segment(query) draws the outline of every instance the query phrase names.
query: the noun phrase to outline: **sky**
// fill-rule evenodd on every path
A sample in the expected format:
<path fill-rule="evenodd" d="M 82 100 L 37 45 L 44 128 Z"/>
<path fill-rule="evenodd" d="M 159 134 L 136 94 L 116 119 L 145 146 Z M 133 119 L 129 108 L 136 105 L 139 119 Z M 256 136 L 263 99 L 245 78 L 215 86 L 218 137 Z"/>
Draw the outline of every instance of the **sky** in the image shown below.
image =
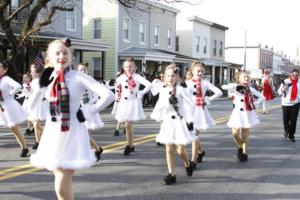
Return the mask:
<path fill-rule="evenodd" d="M 226 37 L 225 46 L 240 46 L 244 45 L 245 39 L 245 30 L 247 35 L 246 39 L 247 45 L 256 45 L 260 44 L 263 46 L 273 47 L 275 52 L 286 54 L 292 58 L 295 58 L 296 54 L 296 48 L 300 46 L 300 0 L 184 0 L 189 2 L 198 3 L 197 5 L 193 5 L 184 3 L 175 3 L 170 5 L 182 11 L 179 14 L 180 17 L 187 17 L 195 15 L 199 17 L 225 26 L 229 28 L 226 32 Z"/>

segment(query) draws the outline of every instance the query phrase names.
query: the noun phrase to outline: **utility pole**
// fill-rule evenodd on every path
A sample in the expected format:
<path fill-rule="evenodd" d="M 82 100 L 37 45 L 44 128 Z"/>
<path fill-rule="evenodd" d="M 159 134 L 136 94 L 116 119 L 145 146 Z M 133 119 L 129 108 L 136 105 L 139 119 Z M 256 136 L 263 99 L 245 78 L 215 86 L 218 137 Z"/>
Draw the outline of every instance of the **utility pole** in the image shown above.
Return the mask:
<path fill-rule="evenodd" d="M 247 30 L 245 30 L 244 44 L 244 70 L 246 70 L 246 55 L 247 43 L 246 41 L 247 37 L 246 39 L 247 35 Z"/>

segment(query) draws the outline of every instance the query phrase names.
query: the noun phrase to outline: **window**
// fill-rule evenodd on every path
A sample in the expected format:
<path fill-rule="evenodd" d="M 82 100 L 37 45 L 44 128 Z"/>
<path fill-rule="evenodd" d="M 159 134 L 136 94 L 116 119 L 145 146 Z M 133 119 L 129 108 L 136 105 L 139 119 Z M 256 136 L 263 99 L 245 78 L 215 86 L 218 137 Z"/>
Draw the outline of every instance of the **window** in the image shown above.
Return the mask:
<path fill-rule="evenodd" d="M 171 46 L 172 48 L 172 30 L 170 29 L 168 29 L 167 36 L 168 34 L 168 38 L 167 41 L 169 49 Z"/>
<path fill-rule="evenodd" d="M 10 9 L 10 14 L 11 14 L 17 10 L 20 6 L 20 1 L 18 0 L 11 0 Z M 18 22 L 19 18 L 19 14 L 17 14 L 13 19 L 13 20 L 17 20 Z"/>
<path fill-rule="evenodd" d="M 94 70 L 94 78 L 97 80 L 102 79 L 102 73 L 101 58 L 99 57 L 95 57 L 93 58 Z"/>
<path fill-rule="evenodd" d="M 130 27 L 130 19 L 128 18 L 124 18 L 123 21 L 123 41 L 128 42 L 130 41 L 129 35 Z"/>
<path fill-rule="evenodd" d="M 159 45 L 159 33 L 160 29 L 159 31 L 159 27 L 160 26 L 156 25 L 154 31 L 154 43 L 155 45 Z"/>
<path fill-rule="evenodd" d="M 223 56 L 223 43 L 224 42 L 220 41 L 219 52 L 219 56 L 223 57 L 221 56 Z"/>
<path fill-rule="evenodd" d="M 101 25 L 102 27 L 101 19 L 94 19 L 94 39 L 101 39 Z"/>
<path fill-rule="evenodd" d="M 66 30 L 69 31 L 75 31 L 76 29 L 76 7 L 72 5 L 67 6 L 74 9 L 72 10 L 74 11 L 66 11 Z"/>
<path fill-rule="evenodd" d="M 206 54 L 207 52 L 207 38 L 203 38 L 203 54 Z"/>
<path fill-rule="evenodd" d="M 197 36 L 196 39 L 196 52 L 199 52 L 200 48 L 200 36 Z"/>
<path fill-rule="evenodd" d="M 179 36 L 176 36 L 176 45 L 175 50 L 178 51 L 179 51 Z"/>
<path fill-rule="evenodd" d="M 145 22 L 140 22 L 139 25 L 139 40 L 140 44 L 145 44 L 146 40 L 145 36 L 146 30 L 146 26 Z"/>
<path fill-rule="evenodd" d="M 213 55 L 216 56 L 217 54 L 217 41 L 215 40 L 213 40 Z"/>

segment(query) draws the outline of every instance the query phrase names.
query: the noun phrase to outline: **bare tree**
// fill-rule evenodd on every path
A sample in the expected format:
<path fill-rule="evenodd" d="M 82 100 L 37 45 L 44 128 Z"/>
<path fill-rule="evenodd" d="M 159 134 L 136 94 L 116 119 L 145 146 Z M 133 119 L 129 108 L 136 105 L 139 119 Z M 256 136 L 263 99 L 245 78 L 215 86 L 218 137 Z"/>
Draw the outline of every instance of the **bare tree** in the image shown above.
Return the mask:
<path fill-rule="evenodd" d="M 21 3 L 17 7 L 13 7 L 16 1 L 12 0 L 0 0 L 0 28 L 3 33 L 1 44 L 2 50 L 0 59 L 8 58 L 14 63 L 17 68 L 18 72 L 22 72 L 23 66 L 26 56 L 27 49 L 28 45 L 31 41 L 30 36 L 36 34 L 40 31 L 42 27 L 46 26 L 52 23 L 52 19 L 56 11 L 72 11 L 74 8 L 68 8 L 67 5 L 71 0 L 67 0 L 55 1 L 58 2 L 54 4 L 49 0 L 24 0 L 18 1 Z M 18 16 L 25 13 L 25 19 L 23 23 L 18 24 L 19 29 L 16 34 L 14 19 Z M 48 12 L 41 21 L 37 21 L 38 14 L 47 7 Z M 9 53 L 7 53 L 7 49 L 10 49 Z"/>
<path fill-rule="evenodd" d="M 203 2 L 203 0 L 152 0 L 153 2 L 162 3 L 170 4 L 175 3 L 181 3 L 194 4 L 198 4 Z M 126 7 L 131 8 L 132 8 L 136 7 L 136 3 L 137 4 L 139 0 L 109 0 L 111 1 L 115 1 Z"/>

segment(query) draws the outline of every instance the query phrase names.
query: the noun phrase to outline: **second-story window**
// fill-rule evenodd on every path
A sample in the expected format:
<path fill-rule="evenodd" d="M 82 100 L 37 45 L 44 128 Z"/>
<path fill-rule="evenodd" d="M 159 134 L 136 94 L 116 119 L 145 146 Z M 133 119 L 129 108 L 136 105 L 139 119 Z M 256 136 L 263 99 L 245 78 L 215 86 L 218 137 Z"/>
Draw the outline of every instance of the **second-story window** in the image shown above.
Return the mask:
<path fill-rule="evenodd" d="M 222 58 L 223 54 L 223 41 L 220 41 L 219 52 L 219 56 L 221 56 Z"/>
<path fill-rule="evenodd" d="M 200 48 L 200 36 L 197 36 L 196 39 L 196 52 L 199 52 Z"/>
<path fill-rule="evenodd" d="M 102 27 L 101 19 L 94 19 L 94 39 L 101 39 L 101 25 Z"/>
<path fill-rule="evenodd" d="M 157 24 L 154 29 L 154 43 L 155 45 L 159 45 L 159 30 L 160 32 L 159 27 Z"/>
<path fill-rule="evenodd" d="M 167 40 L 168 46 L 170 49 L 172 46 L 172 30 L 170 29 L 168 29 L 167 36 L 168 36 Z"/>
<path fill-rule="evenodd" d="M 19 7 L 20 5 L 20 0 L 11 0 L 10 9 L 10 14 L 11 14 L 16 11 Z M 19 14 L 17 14 L 13 19 L 13 20 L 17 20 L 18 22 L 19 18 Z"/>
<path fill-rule="evenodd" d="M 130 19 L 128 18 L 124 18 L 123 21 L 123 41 L 128 42 L 130 41 L 129 35 L 130 33 L 129 34 L 130 28 Z"/>
<path fill-rule="evenodd" d="M 140 44 L 145 44 L 146 42 L 146 36 L 145 38 L 146 30 L 146 26 L 145 22 L 140 22 L 139 25 L 139 40 Z"/>
<path fill-rule="evenodd" d="M 207 52 L 207 38 L 203 38 L 203 54 L 206 54 Z"/>
<path fill-rule="evenodd" d="M 66 11 L 66 30 L 69 31 L 75 31 L 76 29 L 76 7 L 72 5 L 67 6 L 70 8 L 73 8 L 73 11 Z"/>
<path fill-rule="evenodd" d="M 217 54 L 217 40 L 213 40 L 213 55 L 216 56 Z"/>

